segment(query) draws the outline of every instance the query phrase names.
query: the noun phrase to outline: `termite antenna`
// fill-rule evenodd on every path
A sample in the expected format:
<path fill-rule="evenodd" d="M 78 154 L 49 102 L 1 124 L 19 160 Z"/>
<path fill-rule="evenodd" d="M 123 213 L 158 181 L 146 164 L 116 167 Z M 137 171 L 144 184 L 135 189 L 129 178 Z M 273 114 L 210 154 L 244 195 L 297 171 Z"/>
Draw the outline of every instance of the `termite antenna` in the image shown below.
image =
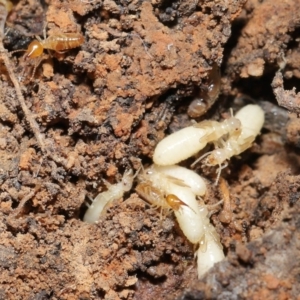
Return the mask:
<path fill-rule="evenodd" d="M 222 204 L 223 204 L 224 200 L 221 200 L 217 202 L 217 203 L 209 205 L 206 205 L 207 209 L 208 209 L 208 213 L 207 217 L 209 218 L 214 214 L 220 210 L 216 209 L 216 208 Z"/>
<path fill-rule="evenodd" d="M 28 50 L 26 49 L 17 49 L 19 50 L 15 50 L 8 52 L 9 55 L 20 52 L 25 52 Z"/>
<path fill-rule="evenodd" d="M 196 162 L 195 160 L 191 165 L 192 168 L 200 161 L 211 154 L 213 151 L 210 151 L 206 153 L 197 159 L 196 158 Z"/>

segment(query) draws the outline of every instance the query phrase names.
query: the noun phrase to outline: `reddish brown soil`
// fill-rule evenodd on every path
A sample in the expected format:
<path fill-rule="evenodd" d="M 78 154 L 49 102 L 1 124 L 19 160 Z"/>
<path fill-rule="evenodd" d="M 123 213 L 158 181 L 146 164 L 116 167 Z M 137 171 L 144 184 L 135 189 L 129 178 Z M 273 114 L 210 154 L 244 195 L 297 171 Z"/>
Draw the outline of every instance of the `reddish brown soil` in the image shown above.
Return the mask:
<path fill-rule="evenodd" d="M 299 269 L 300 265 L 299 224 L 300 206 L 299 149 L 300 145 L 299 96 L 292 89 L 300 79 L 299 58 L 299 1 L 257 0 L 183 1 L 109 1 L 52 0 L 48 1 L 22 0 L 15 4 L 7 20 L 8 31 L 3 42 L 8 50 L 24 49 L 36 34 L 40 35 L 47 24 L 47 37 L 63 32 L 81 32 L 86 40 L 80 47 L 63 53 L 44 54 L 44 59 L 31 80 L 33 61 L 25 62 L 19 54 L 11 55 L 11 60 L 21 84 L 26 104 L 38 124 L 48 152 L 60 159 L 54 161 L 43 153 L 24 115 L 5 66 L 1 65 L 0 141 L 0 299 L 258 299 L 300 299 Z M 102 178 L 116 184 L 127 168 L 136 169 L 150 163 L 154 147 L 164 136 L 191 123 L 186 113 L 188 105 L 199 91 L 199 87 L 208 80 L 209 71 L 214 63 L 222 66 L 222 80 L 221 95 L 210 111 L 199 119 L 222 119 L 232 107 L 235 111 L 246 103 L 254 102 L 262 106 L 266 113 L 266 123 L 255 144 L 238 158 L 232 158 L 222 175 L 228 184 L 230 196 L 230 209 L 217 211 L 210 217 L 219 232 L 227 259 L 214 267 L 202 280 L 198 280 L 192 245 L 185 239 L 172 215 L 160 219 L 159 212 L 148 207 L 133 190 L 113 202 L 97 224 L 86 224 L 82 220 L 89 197 L 94 198 L 104 187 Z M 215 170 L 198 167 L 198 171 L 206 177 L 209 191 L 205 198 L 206 204 L 214 204 L 224 197 L 214 184 Z M 278 106 L 277 101 L 292 112 Z"/>

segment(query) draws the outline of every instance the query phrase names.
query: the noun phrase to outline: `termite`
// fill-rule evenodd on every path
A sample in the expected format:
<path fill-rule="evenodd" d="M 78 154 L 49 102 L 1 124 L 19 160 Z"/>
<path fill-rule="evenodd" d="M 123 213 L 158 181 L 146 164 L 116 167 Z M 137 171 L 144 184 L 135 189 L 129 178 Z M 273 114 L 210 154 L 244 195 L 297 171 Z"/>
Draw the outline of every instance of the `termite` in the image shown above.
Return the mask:
<path fill-rule="evenodd" d="M 37 39 L 32 41 L 28 46 L 27 50 L 20 50 L 12 51 L 11 53 L 19 52 L 21 51 L 25 51 L 24 58 L 25 61 L 29 59 L 37 59 L 35 63 L 32 75 L 30 81 L 34 76 L 36 69 L 42 60 L 42 56 L 45 49 L 54 51 L 59 53 L 78 47 L 84 43 L 84 38 L 82 34 L 78 33 L 61 33 L 59 34 L 53 35 L 43 40 L 37 37 Z"/>
<path fill-rule="evenodd" d="M 228 160 L 233 156 L 239 155 L 241 153 L 252 146 L 253 141 L 255 140 L 255 136 L 250 136 L 245 139 L 229 139 L 225 142 L 221 140 L 219 143 L 220 146 L 221 147 L 207 153 L 207 157 L 204 161 L 205 164 L 209 166 L 213 166 L 218 165 L 223 169 L 226 164 L 227 159 Z M 221 165 L 225 164 L 224 166 Z"/>
<path fill-rule="evenodd" d="M 30 59 L 40 57 L 42 56 L 44 49 L 52 50 L 58 52 L 60 52 L 78 47 L 83 44 L 84 40 L 84 36 L 79 33 L 60 33 L 62 34 L 53 35 L 43 40 L 33 40 L 29 45 L 24 56 L 25 59 Z"/>
<path fill-rule="evenodd" d="M 206 113 L 215 102 L 219 95 L 221 83 L 221 77 L 220 70 L 217 64 L 215 63 L 210 71 L 209 70 L 208 77 L 208 81 L 207 85 L 203 87 L 199 93 L 199 94 L 190 104 L 187 112 L 190 117 L 193 118 L 199 117 Z"/>
<path fill-rule="evenodd" d="M 187 184 L 181 180 L 181 176 L 176 176 L 180 173 L 176 171 L 177 166 L 173 166 L 173 173 L 165 174 L 161 172 L 153 165 L 137 177 L 142 182 L 147 181 L 156 188 L 160 190 L 163 195 L 174 195 L 180 200 L 175 202 L 174 197 L 172 196 L 168 198 L 169 202 L 165 201 L 163 205 L 171 207 L 184 234 L 191 243 L 196 244 L 201 240 L 204 233 L 203 219 L 203 215 L 199 209 L 195 194 Z M 195 173 L 195 175 L 200 176 Z"/>
<path fill-rule="evenodd" d="M 99 193 L 87 210 L 84 216 L 83 221 L 89 223 L 93 223 L 97 222 L 102 212 L 107 205 L 113 201 L 119 199 L 123 196 L 125 192 L 128 192 L 132 188 L 134 176 L 132 170 L 129 170 L 124 173 L 122 180 L 118 183 L 113 185 L 103 179 L 104 183 L 108 189 L 106 191 Z"/>
<path fill-rule="evenodd" d="M 197 257 L 198 273 L 199 278 L 203 276 L 214 264 L 224 259 L 223 247 L 221 245 L 219 236 L 214 227 L 210 222 L 208 215 L 209 214 L 206 206 L 198 206 L 198 210 L 196 214 L 192 214 L 185 205 L 192 205 L 193 199 L 182 187 L 180 192 L 179 189 L 173 190 L 177 195 L 168 195 L 166 200 L 171 200 L 171 203 L 169 202 L 173 209 L 179 225 L 181 229 L 188 239 L 194 244 L 199 246 L 199 247 L 196 253 Z M 181 196 L 179 198 L 180 193 L 181 191 Z M 201 226 L 201 232 L 199 229 Z"/>
<path fill-rule="evenodd" d="M 240 120 L 236 117 L 231 117 L 221 122 L 219 122 L 211 120 L 206 120 L 201 122 L 194 125 L 194 127 L 198 128 L 202 128 L 207 130 L 207 134 L 200 139 L 202 140 L 200 141 L 205 140 L 208 142 L 215 141 L 227 134 L 237 137 L 240 135 L 242 129 L 242 125 Z"/>
<path fill-rule="evenodd" d="M 220 122 L 210 120 L 201 122 L 192 126 L 189 126 L 178 131 L 168 136 L 159 142 L 154 150 L 153 159 L 155 164 L 163 166 L 175 164 L 194 155 L 204 148 L 209 143 L 217 140 L 226 134 L 237 136 L 241 133 L 241 122 L 235 116 Z"/>
<path fill-rule="evenodd" d="M 193 171 L 188 169 L 187 168 L 176 165 L 166 166 L 162 166 L 152 165 L 148 170 L 147 168 L 147 172 L 158 172 L 163 174 L 166 175 L 170 182 L 172 182 L 182 186 L 191 188 L 191 189 L 196 196 L 204 196 L 207 190 L 205 180 L 204 182 L 203 178 Z"/>
<path fill-rule="evenodd" d="M 226 161 L 232 157 L 238 155 L 243 152 L 247 149 L 251 147 L 256 137 L 260 132 L 263 126 L 265 117 L 264 112 L 258 105 L 247 105 L 240 110 L 239 110 L 235 117 L 240 120 L 241 124 L 241 132 L 238 136 L 234 135 L 230 136 L 224 141 L 222 138 L 215 142 L 216 149 L 205 154 L 196 160 L 192 165 L 193 166 L 205 157 L 204 164 L 211 166 L 219 165 L 218 174 L 216 182 L 216 185 L 220 176 L 221 170 L 227 166 Z"/>
<path fill-rule="evenodd" d="M 197 251 L 198 275 L 199 278 L 209 270 L 215 263 L 224 259 L 224 255 L 219 237 L 214 227 L 210 223 L 208 210 L 205 205 L 199 206 L 197 201 L 195 191 L 199 194 L 199 184 L 203 179 L 191 170 L 182 170 L 185 168 L 177 166 L 161 167 L 153 165 L 144 171 L 144 173 L 139 175 L 139 180 L 146 181 L 148 186 L 146 197 L 153 196 L 160 196 L 155 199 L 159 199 L 157 203 L 162 206 L 169 207 L 173 210 L 179 225 L 183 233 L 192 244 L 200 246 Z M 186 177 L 184 181 L 185 185 L 179 185 L 175 183 L 174 179 L 181 181 L 183 177 Z M 151 203 L 154 203 L 153 198 L 147 200 Z M 164 194 L 166 196 L 164 201 Z M 193 189 L 189 185 L 193 186 Z"/>
<path fill-rule="evenodd" d="M 178 198 L 176 195 L 172 194 L 165 196 L 165 193 L 160 189 L 154 186 L 151 182 L 152 181 L 147 180 L 147 181 L 140 182 L 135 189 L 136 191 L 139 195 L 141 197 L 145 200 L 152 206 L 156 209 L 160 209 L 161 215 L 164 210 L 168 211 L 167 212 L 167 213 L 171 210 L 178 211 L 182 205 L 188 206 L 188 205 Z"/>

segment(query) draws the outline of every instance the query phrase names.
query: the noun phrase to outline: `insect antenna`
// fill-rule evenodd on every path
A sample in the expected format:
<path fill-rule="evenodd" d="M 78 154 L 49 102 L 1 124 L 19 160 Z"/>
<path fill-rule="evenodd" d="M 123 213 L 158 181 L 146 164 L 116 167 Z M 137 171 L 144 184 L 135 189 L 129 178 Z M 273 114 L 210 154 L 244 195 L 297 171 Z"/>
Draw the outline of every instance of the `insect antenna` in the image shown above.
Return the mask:
<path fill-rule="evenodd" d="M 197 159 L 196 158 L 196 162 L 195 160 L 191 165 L 191 167 L 193 167 L 200 161 L 211 154 L 213 151 L 210 151 L 206 153 L 201 156 Z"/>
<path fill-rule="evenodd" d="M 28 50 L 26 49 L 17 49 L 19 50 L 15 50 L 8 52 L 9 55 L 19 52 L 25 52 Z"/>
<path fill-rule="evenodd" d="M 217 207 L 222 204 L 223 204 L 224 200 L 221 200 L 217 202 L 217 203 L 209 205 L 206 205 L 206 207 L 208 210 L 208 212 L 207 217 L 209 218 L 218 211 L 221 209 L 216 209 L 216 207 Z"/>

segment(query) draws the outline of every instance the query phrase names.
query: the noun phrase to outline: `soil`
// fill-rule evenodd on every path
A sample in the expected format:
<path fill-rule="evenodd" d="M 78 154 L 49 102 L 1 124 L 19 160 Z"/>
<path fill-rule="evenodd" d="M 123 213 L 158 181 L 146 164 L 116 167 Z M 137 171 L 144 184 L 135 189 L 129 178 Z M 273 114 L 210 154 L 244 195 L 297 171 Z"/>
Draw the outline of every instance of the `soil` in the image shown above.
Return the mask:
<path fill-rule="evenodd" d="M 3 45 L 9 51 L 25 49 L 37 34 L 42 37 L 44 27 L 48 38 L 71 32 L 84 34 L 85 42 L 78 47 L 64 52 L 45 51 L 40 64 L 36 58 L 24 60 L 23 53 L 12 53 L 9 57 L 18 80 L 29 112 L 24 110 L 5 64 L 1 64 L 0 142 L 0 299 L 293 299 L 300 299 L 300 235 L 300 197 L 299 156 L 300 147 L 299 94 L 293 89 L 299 81 L 299 27 L 300 11 L 296 0 L 234 0 L 139 1 L 21 0 L 14 3 L 7 19 Z M 133 190 L 112 202 L 96 224 L 82 222 L 89 201 L 106 189 L 104 179 L 114 184 L 120 181 L 125 171 L 130 168 L 136 171 L 142 166 L 151 164 L 153 151 L 157 143 L 165 136 L 192 123 L 187 113 L 188 107 L 210 80 L 210 69 L 219 65 L 222 74 L 220 95 L 208 112 L 195 120 L 212 119 L 220 120 L 229 115 L 230 107 L 235 111 L 248 103 L 258 103 L 266 113 L 264 128 L 253 146 L 239 157 L 233 157 L 221 174 L 228 185 L 230 197 L 230 212 L 217 208 L 210 218 L 220 236 L 227 259 L 217 265 L 202 279 L 198 281 L 193 247 L 182 234 L 172 214 L 160 218 L 160 212 L 147 205 Z M 221 200 L 224 192 L 214 185 L 215 170 L 201 165 L 196 170 L 207 179 L 208 192 L 204 200 L 209 206 Z M 181 165 L 189 166 L 194 157 Z M 37 126 L 33 128 L 30 118 L 36 121 Z"/>

